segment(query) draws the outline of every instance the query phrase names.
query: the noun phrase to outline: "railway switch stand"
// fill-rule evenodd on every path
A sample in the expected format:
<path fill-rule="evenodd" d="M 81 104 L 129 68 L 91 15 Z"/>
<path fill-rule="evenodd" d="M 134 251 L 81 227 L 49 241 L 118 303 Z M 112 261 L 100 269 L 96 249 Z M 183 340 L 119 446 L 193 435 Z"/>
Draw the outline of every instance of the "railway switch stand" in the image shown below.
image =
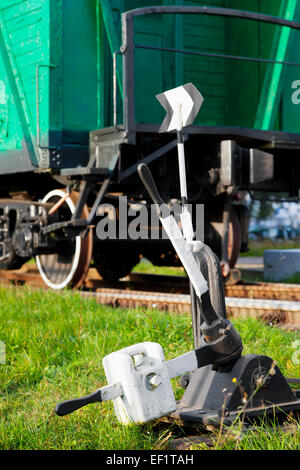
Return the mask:
<path fill-rule="evenodd" d="M 85 397 L 70 400 L 58 404 L 55 410 L 57 415 L 63 416 L 90 403 L 112 399 L 118 420 L 125 425 L 131 423 L 141 424 L 168 415 L 173 419 L 189 424 L 194 423 L 204 426 L 220 426 L 222 422 L 230 425 L 243 413 L 243 420 L 253 420 L 264 414 L 279 415 L 300 411 L 300 393 L 292 391 L 283 375 L 272 359 L 266 356 L 252 354 L 242 356 L 243 346 L 240 335 L 227 318 L 221 265 L 219 259 L 205 243 L 195 240 L 191 219 L 185 211 L 187 200 L 184 149 L 180 146 L 178 150 L 181 190 L 183 235 L 170 210 L 161 197 L 148 166 L 142 162 L 138 167 L 138 173 L 157 210 L 161 222 L 190 279 L 190 286 L 194 343 L 195 349 L 169 361 L 165 361 L 163 350 L 158 343 L 140 343 L 110 354 L 102 360 L 108 382 L 107 386 Z M 166 109 L 175 111 L 166 116 L 163 129 L 172 131 L 172 122 L 180 133 L 184 124 L 180 119 L 177 95 L 173 93 L 171 102 Z M 182 398 L 177 404 L 172 389 L 171 378 L 182 376 L 181 382 L 186 390 Z M 182 134 L 178 139 L 183 143 Z"/>

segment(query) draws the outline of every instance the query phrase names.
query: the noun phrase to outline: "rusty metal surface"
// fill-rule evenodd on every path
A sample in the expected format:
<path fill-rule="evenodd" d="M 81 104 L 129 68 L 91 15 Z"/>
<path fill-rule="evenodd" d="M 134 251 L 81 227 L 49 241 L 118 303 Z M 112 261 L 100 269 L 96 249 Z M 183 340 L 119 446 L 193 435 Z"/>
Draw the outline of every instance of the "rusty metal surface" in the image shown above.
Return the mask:
<path fill-rule="evenodd" d="M 89 274 L 79 292 L 83 297 L 93 298 L 100 303 L 123 308 L 134 308 L 138 307 L 155 308 L 170 312 L 181 314 L 190 313 L 190 301 L 189 290 L 186 277 L 181 276 L 168 276 L 133 273 L 126 278 L 113 284 L 109 284 L 101 279 L 94 269 L 90 269 Z M 275 324 L 287 329 L 300 329 L 300 285 L 265 283 L 258 283 L 225 286 L 226 298 L 226 306 L 228 317 L 239 318 L 247 317 L 260 318 L 270 324 Z M 45 287 L 34 263 L 29 263 L 16 271 L 6 271 L 0 270 L 0 282 L 8 284 L 21 285 L 26 283 L 34 287 Z"/>
<path fill-rule="evenodd" d="M 98 292 L 80 292 L 83 297 L 92 297 L 100 303 L 123 308 L 134 308 L 138 307 L 155 308 L 167 311 L 181 314 L 190 313 L 190 296 L 185 294 L 175 294 L 157 293 L 145 291 L 135 291 L 103 288 L 96 291 Z M 296 329 L 300 329 L 300 302 L 288 301 L 234 298 L 225 297 L 226 307 L 228 316 L 234 318 L 244 318 L 246 317 L 259 318 L 271 324 L 283 325 L 287 328 Z"/>
<path fill-rule="evenodd" d="M 269 282 L 247 282 L 239 280 L 237 284 L 229 284 L 225 283 L 224 287 L 226 296 L 231 297 L 255 299 L 263 299 L 300 301 L 300 284 L 271 283 Z M 155 291 L 157 286 L 159 286 L 161 292 L 172 292 L 189 293 L 189 288 L 187 278 L 183 276 L 166 276 L 153 274 L 131 273 L 128 277 L 129 281 L 131 281 L 133 285 L 141 284 L 148 285 L 149 289 Z"/>
<path fill-rule="evenodd" d="M 122 289 L 132 289 L 146 291 L 185 294 L 189 293 L 188 279 L 184 276 L 171 276 L 154 274 L 132 273 L 128 276 L 119 282 L 109 283 L 101 279 L 96 270 L 91 267 L 88 274 L 82 284 L 82 288 L 95 290 L 105 287 L 110 287 Z M 248 282 L 240 281 L 236 285 L 225 284 L 225 295 L 228 297 L 251 299 L 266 299 L 290 301 L 300 301 L 300 284 L 294 284 L 259 282 Z M 39 283 L 39 275 L 34 263 L 28 263 L 19 270 L 13 271 L 8 271 L 0 270 L 0 280 L 8 280 L 21 282 L 32 282 Z M 40 282 L 41 286 L 44 283 Z"/>
<path fill-rule="evenodd" d="M 243 283 L 236 285 L 225 286 L 226 295 L 230 297 L 260 299 L 287 300 L 292 301 L 300 301 L 300 285 L 295 284 L 273 283 L 265 283 L 261 282 L 259 283 L 248 283 L 250 284 Z"/>

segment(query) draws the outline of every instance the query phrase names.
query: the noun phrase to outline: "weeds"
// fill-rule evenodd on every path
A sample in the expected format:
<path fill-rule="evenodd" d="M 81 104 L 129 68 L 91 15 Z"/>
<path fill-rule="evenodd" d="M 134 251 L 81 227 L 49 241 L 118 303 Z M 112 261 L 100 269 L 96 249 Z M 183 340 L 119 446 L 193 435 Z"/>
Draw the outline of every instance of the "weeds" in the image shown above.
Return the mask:
<path fill-rule="evenodd" d="M 226 389 L 222 390 L 224 397 L 220 427 L 213 430 L 213 445 L 205 447 L 215 450 L 225 449 L 236 450 L 267 449 L 272 450 L 291 449 L 300 449 L 300 427 L 299 422 L 294 419 L 292 414 L 286 414 L 285 420 L 283 425 L 279 426 L 276 418 L 275 407 L 272 419 L 263 412 L 259 419 L 258 424 L 246 422 L 246 418 L 247 410 L 251 405 L 252 400 L 260 389 L 266 384 L 271 376 L 275 375 L 276 360 L 273 362 L 267 374 L 257 379 L 255 388 L 249 397 L 241 384 L 235 379 L 232 380 L 239 387 L 242 405 L 239 409 L 235 418 L 230 426 L 225 424 L 226 412 L 226 404 L 231 395 Z M 198 450 L 204 449 L 202 442 Z"/>
<path fill-rule="evenodd" d="M 65 450 L 72 449 L 129 450 L 163 448 L 171 436 L 153 423 L 142 426 L 125 427 L 118 423 L 111 402 L 95 403 L 63 418 L 56 417 L 53 412 L 55 405 L 60 401 L 90 393 L 107 384 L 101 361 L 105 355 L 122 348 L 143 341 L 153 341 L 162 344 L 167 361 L 193 348 L 191 317 L 154 310 L 140 309 L 116 309 L 100 305 L 93 299 L 83 299 L 77 294 L 66 292 L 60 294 L 24 288 L 0 288 L 0 338 L 6 345 L 6 364 L 0 364 L 0 449 L 50 449 Z M 267 326 L 255 319 L 242 319 L 233 321 L 243 340 L 245 353 L 265 354 L 275 359 L 285 376 L 296 377 L 300 375 L 300 365 L 292 362 L 293 344 L 299 337 L 298 332 L 290 332 Z M 295 422 L 289 430 L 290 439 L 267 432 L 259 431 L 260 439 L 253 434 L 242 433 L 239 438 L 238 448 L 298 448 L 300 439 L 299 429 Z M 236 440 L 229 433 L 227 443 L 221 437 L 218 447 L 236 448 Z M 176 399 L 180 399 L 183 392 L 174 379 L 173 388 Z M 172 427 L 169 432 L 176 433 Z"/>

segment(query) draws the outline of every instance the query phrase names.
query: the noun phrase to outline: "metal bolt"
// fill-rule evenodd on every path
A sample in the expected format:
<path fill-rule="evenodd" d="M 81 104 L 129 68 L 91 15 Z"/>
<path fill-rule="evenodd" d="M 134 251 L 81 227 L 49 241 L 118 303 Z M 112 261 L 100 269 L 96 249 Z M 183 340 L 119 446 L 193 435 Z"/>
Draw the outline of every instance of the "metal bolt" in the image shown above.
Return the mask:
<path fill-rule="evenodd" d="M 155 374 L 149 374 L 146 378 L 146 386 L 149 390 L 153 390 L 157 388 L 161 383 L 161 378 L 159 375 Z"/>
<path fill-rule="evenodd" d="M 186 389 L 189 384 L 191 376 L 187 374 L 182 376 L 181 376 L 179 380 L 179 384 L 182 388 Z"/>
<path fill-rule="evenodd" d="M 143 362 L 144 360 L 144 358 L 142 354 L 138 354 L 134 356 L 134 360 L 135 366 L 136 367 L 140 366 Z"/>
<path fill-rule="evenodd" d="M 270 383 L 271 377 L 266 375 L 262 373 L 263 374 L 256 374 L 254 377 L 254 379 L 256 387 L 261 388 L 267 388 Z"/>
<path fill-rule="evenodd" d="M 219 330 L 219 334 L 222 335 L 227 335 L 229 332 L 227 328 L 220 328 Z"/>

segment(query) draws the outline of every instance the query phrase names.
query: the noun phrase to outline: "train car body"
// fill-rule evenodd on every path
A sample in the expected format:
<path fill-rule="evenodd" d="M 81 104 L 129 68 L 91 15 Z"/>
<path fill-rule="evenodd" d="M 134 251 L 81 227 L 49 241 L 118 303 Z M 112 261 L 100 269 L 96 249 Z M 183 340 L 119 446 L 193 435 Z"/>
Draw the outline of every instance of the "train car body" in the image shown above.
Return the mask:
<path fill-rule="evenodd" d="M 233 267 L 240 249 L 240 227 L 246 209 L 232 203 L 238 190 L 278 191 L 289 197 L 299 197 L 300 167 L 298 153 L 300 145 L 300 50 L 298 46 L 300 35 L 300 10 L 297 0 L 245 1 L 241 12 L 237 0 L 210 0 L 204 8 L 199 1 L 156 0 L 156 6 L 145 0 L 2 0 L 0 7 L 0 195 L 0 267 L 10 269 L 20 266 L 32 256 L 37 256 L 38 265 L 45 282 L 55 288 L 81 283 L 92 260 L 104 277 L 117 278 L 127 273 L 143 254 L 157 264 L 174 264 L 176 258 L 165 241 L 150 243 L 145 240 L 100 240 L 91 228 L 99 219 L 99 204 L 107 201 L 117 208 L 121 194 L 131 202 L 145 203 L 145 194 L 137 173 L 137 164 L 142 161 L 149 163 L 164 197 L 168 202 L 179 197 L 175 135 L 157 133 L 164 114 L 154 95 L 191 81 L 204 95 L 204 103 L 194 125 L 186 129 L 187 173 L 191 204 L 205 204 L 205 238 L 224 263 Z M 89 236 L 80 237 L 88 228 Z"/>

